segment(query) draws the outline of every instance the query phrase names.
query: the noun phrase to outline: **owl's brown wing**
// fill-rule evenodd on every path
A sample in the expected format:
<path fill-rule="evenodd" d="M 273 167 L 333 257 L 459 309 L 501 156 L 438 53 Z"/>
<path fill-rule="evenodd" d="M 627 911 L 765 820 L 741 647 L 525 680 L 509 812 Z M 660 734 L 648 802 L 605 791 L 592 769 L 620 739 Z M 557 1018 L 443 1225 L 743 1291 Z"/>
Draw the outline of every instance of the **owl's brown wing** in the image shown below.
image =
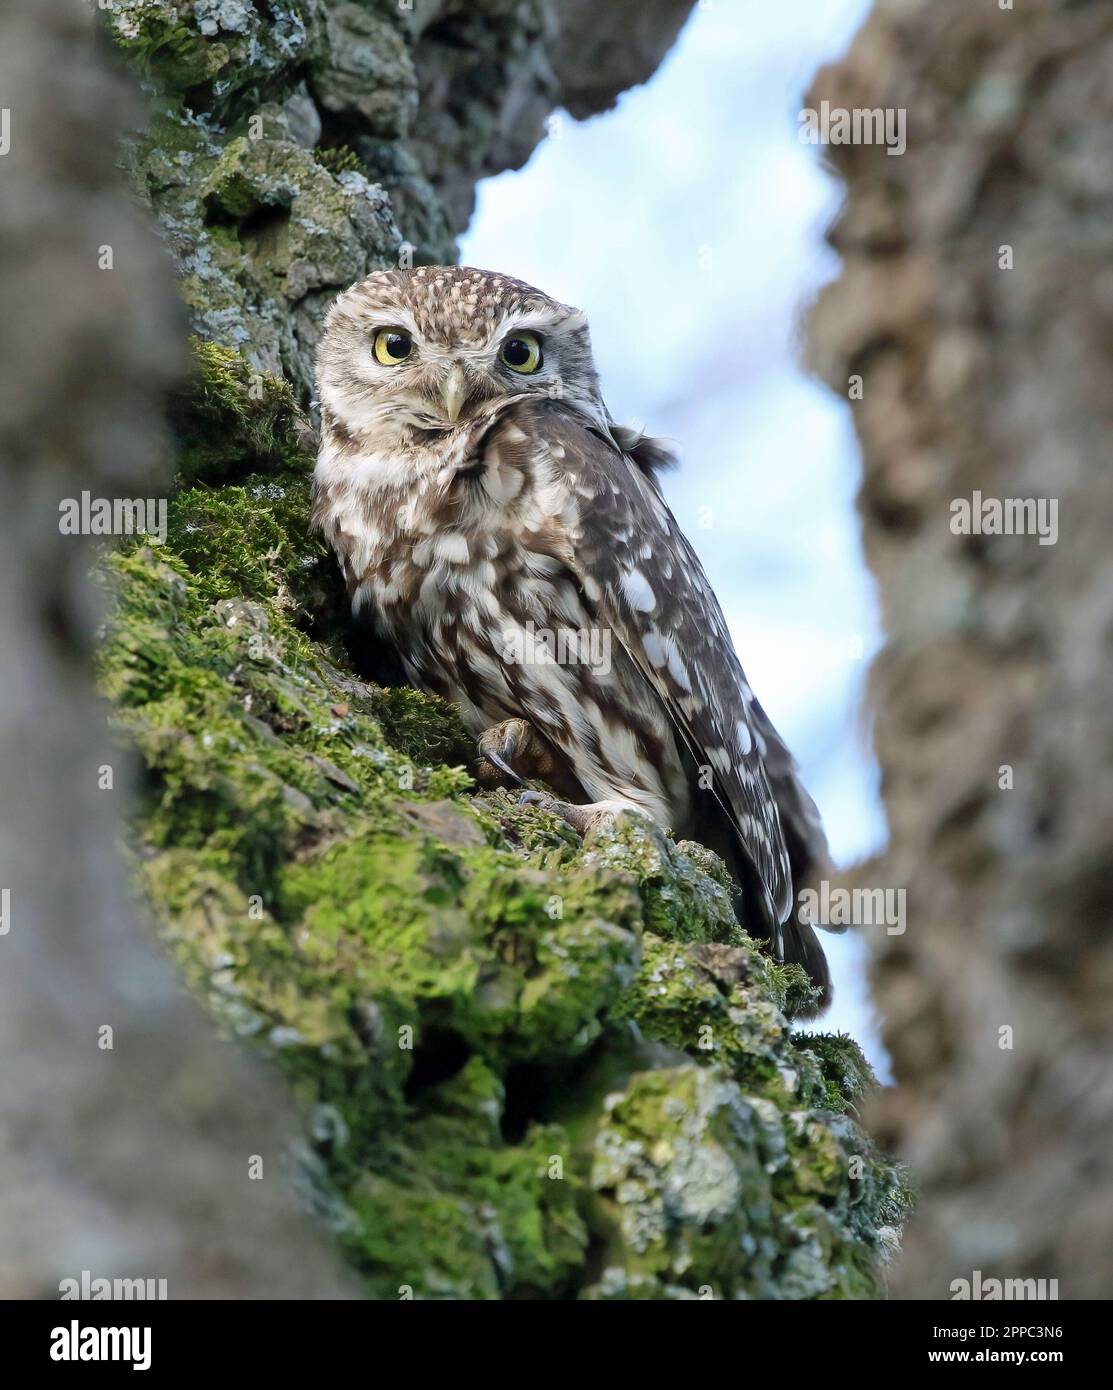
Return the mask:
<path fill-rule="evenodd" d="M 771 746 L 772 727 L 755 701 L 733 647 L 724 617 L 699 561 L 657 489 L 651 473 L 619 448 L 608 433 L 560 402 L 532 401 L 512 407 L 515 421 L 578 502 L 578 517 L 568 518 L 566 540 L 572 567 L 587 601 L 661 699 L 678 736 L 702 774 L 692 796 L 713 796 L 755 876 L 770 930 L 780 944 L 780 926 L 792 912 L 793 886 L 786 834 L 766 759 L 769 754 L 784 785 L 786 809 L 800 819 L 799 834 L 823 839 L 814 805 L 796 780 L 793 763 L 779 739 Z"/>

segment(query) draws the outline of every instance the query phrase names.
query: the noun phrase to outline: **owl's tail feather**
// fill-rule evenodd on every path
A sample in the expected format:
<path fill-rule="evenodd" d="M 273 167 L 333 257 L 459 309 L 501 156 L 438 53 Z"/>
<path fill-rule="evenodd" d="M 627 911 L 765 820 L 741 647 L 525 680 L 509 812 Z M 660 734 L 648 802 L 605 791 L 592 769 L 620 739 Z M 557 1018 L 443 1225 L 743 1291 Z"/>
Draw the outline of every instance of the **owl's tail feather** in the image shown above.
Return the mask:
<path fill-rule="evenodd" d="M 801 966 L 819 993 L 812 1003 L 797 1014 L 798 1018 L 814 1018 L 825 1010 L 833 999 L 833 988 L 826 956 L 812 925 L 798 919 L 799 888 L 827 869 L 825 841 L 803 834 L 794 818 L 785 817 L 785 839 L 795 893 L 792 914 L 779 928 L 775 925 L 774 907 L 741 843 L 732 822 L 719 815 L 704 814 L 686 828 L 686 834 L 719 854 L 724 860 L 737 887 L 732 903 L 738 922 L 752 937 L 770 939 L 774 950 L 785 962 Z M 711 802 L 702 802 L 700 808 L 710 808 Z M 818 826 L 818 812 L 813 819 Z"/>
<path fill-rule="evenodd" d="M 812 982 L 820 991 L 818 998 L 807 1008 L 800 1010 L 796 1017 L 806 1019 L 815 1018 L 828 1007 L 833 997 L 833 988 L 829 968 L 823 948 L 812 926 L 808 923 L 802 923 L 794 916 L 782 925 L 784 960 L 786 964 L 796 964 L 803 968 Z"/>
<path fill-rule="evenodd" d="M 795 1017 L 802 1019 L 811 1019 L 824 1012 L 832 1001 L 834 992 L 828 963 L 822 946 L 811 923 L 800 920 L 795 901 L 792 915 L 777 928 L 770 929 L 769 901 L 756 884 L 754 870 L 737 853 L 728 864 L 736 881 L 742 885 L 733 898 L 734 911 L 739 924 L 753 937 L 769 939 L 774 955 L 785 963 L 801 966 L 818 992 L 811 1004 L 800 1009 Z"/>

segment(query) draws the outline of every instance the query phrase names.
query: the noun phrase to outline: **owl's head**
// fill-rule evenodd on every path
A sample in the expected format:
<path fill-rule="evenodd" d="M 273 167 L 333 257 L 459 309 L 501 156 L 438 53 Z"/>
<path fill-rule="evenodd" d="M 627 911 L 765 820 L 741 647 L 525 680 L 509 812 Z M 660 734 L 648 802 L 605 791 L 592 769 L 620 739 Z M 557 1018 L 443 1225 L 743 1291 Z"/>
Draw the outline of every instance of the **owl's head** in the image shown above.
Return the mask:
<path fill-rule="evenodd" d="M 497 399 L 535 394 L 562 400 L 600 423 L 605 419 L 585 316 L 524 283 L 496 273 L 471 268 L 438 266 L 376 272 L 341 295 L 328 313 L 317 355 L 317 393 L 322 413 L 371 450 L 403 446 L 428 431 L 448 433 L 466 424 L 481 409 Z"/>

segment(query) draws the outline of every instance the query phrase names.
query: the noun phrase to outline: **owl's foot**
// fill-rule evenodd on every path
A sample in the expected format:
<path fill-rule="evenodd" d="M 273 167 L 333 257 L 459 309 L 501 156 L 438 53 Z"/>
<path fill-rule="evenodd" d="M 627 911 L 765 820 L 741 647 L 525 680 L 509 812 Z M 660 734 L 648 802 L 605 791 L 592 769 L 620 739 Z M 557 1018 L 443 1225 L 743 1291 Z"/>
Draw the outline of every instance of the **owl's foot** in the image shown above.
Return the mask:
<path fill-rule="evenodd" d="M 511 785 L 525 786 L 527 781 L 534 778 L 547 780 L 554 774 L 554 761 L 551 752 L 526 720 L 517 718 L 504 721 L 483 733 L 477 741 L 479 757 L 476 769 L 476 778 L 484 786 L 494 787 Z"/>
<path fill-rule="evenodd" d="M 626 813 L 644 815 L 640 808 L 626 800 L 608 800 L 582 805 L 576 805 L 560 800 L 550 794 L 527 790 L 518 797 L 518 805 L 535 804 L 560 817 L 583 837 L 598 830 L 612 826 L 619 815 Z"/>

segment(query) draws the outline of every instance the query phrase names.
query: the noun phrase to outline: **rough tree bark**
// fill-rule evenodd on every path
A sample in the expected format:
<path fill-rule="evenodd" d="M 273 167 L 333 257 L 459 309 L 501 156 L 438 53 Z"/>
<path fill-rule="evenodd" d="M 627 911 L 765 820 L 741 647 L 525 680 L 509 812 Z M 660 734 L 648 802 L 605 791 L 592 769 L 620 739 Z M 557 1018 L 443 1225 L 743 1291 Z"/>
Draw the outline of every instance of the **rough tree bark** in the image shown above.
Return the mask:
<path fill-rule="evenodd" d="M 171 266 L 129 199 L 114 164 L 121 111 L 139 115 L 131 94 L 93 55 L 90 17 L 67 0 L 8 0 L 0 16 L 0 83 L 9 149 L 0 159 L 0 461 L 4 502 L 0 512 L 0 887 L 5 891 L 0 939 L 0 1297 L 58 1297 L 60 1280 L 82 1275 L 166 1279 L 170 1298 L 338 1295 L 347 1287 L 330 1252 L 287 1197 L 278 1171 L 294 1131 L 282 1090 L 214 1032 L 158 953 L 127 897 L 125 869 L 116 836 L 131 760 L 109 744 L 93 702 L 89 661 L 98 608 L 90 575 L 93 541 L 59 534 L 61 498 L 164 494 L 171 473 L 161 396 L 185 359 Z M 248 1180 L 251 1155 L 263 1159 L 263 1181 Z M 113 270 L 97 268 L 104 247 L 112 248 Z M 98 789 L 111 765 L 114 788 Z"/>
<path fill-rule="evenodd" d="M 1109 890 L 1113 869 L 1109 665 L 1113 626 L 1113 476 L 1108 463 L 1113 414 L 1113 14 L 1106 3 L 974 4 L 967 0 L 880 0 L 846 58 L 817 77 L 809 104 L 907 109 L 908 153 L 898 158 L 865 146 L 831 149 L 849 198 L 831 238 L 845 264 L 811 319 L 811 358 L 837 392 L 860 373 L 865 394 L 854 410 L 865 463 L 861 503 L 868 557 L 879 581 L 888 640 L 871 678 L 892 845 L 859 882 L 908 888 L 907 935 L 878 939 L 873 976 L 899 1085 L 877 1117 L 922 1181 L 921 1215 L 911 1231 L 899 1288 L 916 1297 L 948 1297 L 953 1279 L 1058 1278 L 1060 1297 L 1108 1297 L 1113 1290 L 1113 1198 Z M 953 534 L 953 502 L 982 498 L 1056 501 L 1059 536 Z"/>

